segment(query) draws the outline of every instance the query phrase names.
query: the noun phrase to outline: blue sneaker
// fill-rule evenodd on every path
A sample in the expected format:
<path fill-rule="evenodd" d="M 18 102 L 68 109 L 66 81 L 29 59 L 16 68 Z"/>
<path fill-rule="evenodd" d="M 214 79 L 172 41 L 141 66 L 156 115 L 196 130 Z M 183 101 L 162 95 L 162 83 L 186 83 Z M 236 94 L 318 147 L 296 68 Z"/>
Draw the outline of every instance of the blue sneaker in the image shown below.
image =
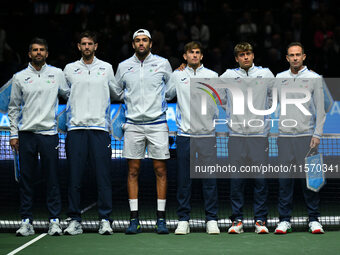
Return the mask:
<path fill-rule="evenodd" d="M 138 217 L 130 220 L 130 224 L 128 228 L 127 228 L 125 233 L 128 234 L 135 234 L 143 232 L 141 230 L 141 228 Z"/>
<path fill-rule="evenodd" d="M 157 222 L 155 228 L 155 229 L 158 234 L 169 234 L 169 232 L 166 226 L 166 222 L 165 219 L 161 218 L 160 218 L 156 220 L 158 221 Z"/>

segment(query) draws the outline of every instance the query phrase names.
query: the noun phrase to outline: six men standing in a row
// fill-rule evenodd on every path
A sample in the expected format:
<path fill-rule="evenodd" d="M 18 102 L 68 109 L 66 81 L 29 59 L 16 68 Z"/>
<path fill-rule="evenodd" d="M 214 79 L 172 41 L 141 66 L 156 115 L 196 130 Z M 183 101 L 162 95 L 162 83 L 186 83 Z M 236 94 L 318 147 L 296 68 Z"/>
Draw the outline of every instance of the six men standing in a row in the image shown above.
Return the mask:
<path fill-rule="evenodd" d="M 194 112 L 190 104 L 190 78 L 217 78 L 218 74 L 202 66 L 203 53 L 201 43 L 191 42 L 185 45 L 183 58 L 187 61 L 185 69 L 173 72 L 167 59 L 151 54 L 152 40 L 149 31 L 141 28 L 134 33 L 132 43 L 135 53 L 132 57 L 120 63 L 115 76 L 111 65 L 96 58 L 95 53 L 98 46 L 96 35 L 86 31 L 79 36 L 78 48 L 82 56 L 80 60 L 67 65 L 64 71 L 46 64 L 48 53 L 47 41 L 34 37 L 29 47 L 30 64 L 26 69 L 14 75 L 8 115 L 11 129 L 10 144 L 13 149 L 18 151 L 21 168 L 20 186 L 21 212 L 22 223 L 16 234 L 25 236 L 34 234 L 32 209 L 34 171 L 37 166 L 39 154 L 47 182 L 47 205 L 50 215 L 49 235 L 62 235 L 60 221 L 61 201 L 57 175 L 58 165 L 58 138 L 55 118 L 58 105 L 58 94 L 67 99 L 67 127 L 66 150 L 69 170 L 68 199 L 68 215 L 71 220 L 63 233 L 73 235 L 82 233 L 80 201 L 82 177 L 88 162 L 95 171 L 98 193 L 99 234 L 112 234 L 111 220 L 112 202 L 112 193 L 110 167 L 111 155 L 111 141 L 109 133 L 111 100 L 124 100 L 126 108 L 126 122 L 123 127 L 124 131 L 123 157 L 128 158 L 128 191 L 130 211 L 130 224 L 126 231 L 127 235 L 141 232 L 138 211 L 138 179 L 141 163 L 147 147 L 148 157 L 152 159 L 157 183 L 157 212 L 156 233 L 168 234 L 165 217 L 167 182 L 166 159 L 170 158 L 166 117 L 167 101 L 177 96 L 176 122 L 178 127 L 177 146 L 177 198 L 179 205 L 177 213 L 179 220 L 175 234 L 186 234 L 190 232 L 189 222 L 191 209 L 190 202 L 191 194 L 190 159 L 194 153 L 198 158 L 212 161 L 216 156 L 216 145 L 215 130 L 212 126 L 194 126 L 191 117 Z M 325 117 L 321 82 L 312 82 L 307 86 L 313 97 L 308 103 L 308 108 L 312 110 L 312 116 L 302 119 L 297 129 L 287 129 L 279 125 L 280 136 L 278 140 L 279 161 L 284 164 L 300 164 L 310 147 L 317 147 L 320 142 Z M 244 164 L 259 164 L 267 162 L 269 130 L 265 124 L 261 129 L 245 127 L 229 127 L 230 133 L 228 147 L 230 163 L 238 167 Z M 228 70 L 220 77 L 224 79 L 274 78 L 269 69 L 255 66 L 253 47 L 248 43 L 240 43 L 234 49 L 235 59 L 241 67 Z M 220 234 L 217 221 L 218 204 L 216 179 L 202 179 L 202 185 L 206 218 L 206 230 L 208 234 Z M 279 207 L 280 221 L 274 233 L 283 234 L 291 231 L 290 218 L 291 217 L 294 179 L 279 179 Z M 287 47 L 287 59 L 291 69 L 276 76 L 280 78 L 319 78 L 321 77 L 310 71 L 303 64 L 305 57 L 303 46 L 299 43 L 293 43 Z M 232 224 L 227 233 L 243 233 L 243 214 L 245 182 L 243 178 L 231 178 L 231 188 Z M 268 210 L 266 205 L 268 189 L 265 179 L 255 178 L 254 193 L 254 207 L 255 233 L 269 233 L 266 225 Z M 309 215 L 309 228 L 312 233 L 324 233 L 318 218 L 320 214 L 318 193 L 308 190 L 305 181 L 301 181 Z M 255 109 L 268 109 L 272 88 L 269 82 L 256 86 L 245 82 L 240 88 L 245 93 L 249 86 L 256 90 Z M 226 91 L 227 117 L 236 121 L 254 118 L 264 121 L 268 116 L 255 116 L 248 111 L 242 116 L 232 114 L 232 96 Z M 210 106 L 205 120 L 212 122 L 218 114 L 215 104 Z M 204 150 L 193 151 L 194 145 L 204 144 Z M 287 112 L 292 115 L 299 113 Z"/>

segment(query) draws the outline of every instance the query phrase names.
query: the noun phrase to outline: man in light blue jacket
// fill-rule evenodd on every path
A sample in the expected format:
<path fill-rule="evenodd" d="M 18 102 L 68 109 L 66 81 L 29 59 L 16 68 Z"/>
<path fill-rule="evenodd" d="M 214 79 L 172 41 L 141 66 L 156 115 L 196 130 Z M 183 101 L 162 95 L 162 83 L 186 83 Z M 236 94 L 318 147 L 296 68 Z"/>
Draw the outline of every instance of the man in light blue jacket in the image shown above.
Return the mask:
<path fill-rule="evenodd" d="M 46 59 L 48 56 L 48 46 L 46 40 L 39 38 L 34 38 L 31 42 L 29 48 L 29 56 L 31 60 L 27 68 L 17 73 L 13 76 L 11 96 L 9 107 L 8 115 L 10 122 L 10 144 L 13 150 L 19 151 L 20 173 L 20 177 L 19 182 L 21 203 L 20 208 L 22 221 L 21 226 L 16 233 L 19 236 L 24 236 L 33 235 L 34 231 L 32 223 L 33 219 L 32 213 L 35 169 L 38 163 L 38 153 L 40 154 L 41 164 L 46 177 L 47 197 L 47 206 L 50 216 L 50 221 L 48 235 L 61 235 L 62 231 L 59 221 L 59 217 L 61 210 L 61 202 L 58 178 L 58 150 L 59 140 L 57 132 L 56 115 L 58 108 L 58 94 L 67 99 L 69 91 L 64 75 L 61 69 L 46 64 Z"/>
<path fill-rule="evenodd" d="M 165 96 L 167 88 L 167 83 L 170 77 L 172 70 L 168 60 L 151 53 L 152 42 L 150 32 L 144 29 L 139 29 L 134 33 L 132 43 L 135 53 L 132 57 L 120 63 L 118 67 L 116 77 L 118 84 L 118 95 L 124 94 L 124 100 L 126 107 L 126 116 L 127 122 L 124 127 L 124 140 L 123 157 L 128 158 L 128 188 L 130 211 L 130 225 L 126 232 L 128 234 L 135 234 L 141 232 L 138 216 L 138 178 L 141 161 L 145 156 L 146 149 L 147 147 L 148 157 L 152 159 L 157 183 L 157 218 L 156 231 L 160 234 L 168 234 L 165 219 L 165 212 L 167 181 L 166 173 L 166 159 L 170 158 L 169 147 L 168 128 L 166 120 L 166 116 L 167 104 Z"/>
<path fill-rule="evenodd" d="M 111 158 L 111 139 L 109 134 L 110 118 L 110 98 L 118 99 L 117 95 L 114 91 L 116 82 L 112 67 L 109 63 L 100 60 L 95 57 L 95 52 L 98 46 L 96 35 L 92 32 L 86 31 L 81 34 L 79 39 L 78 48 L 82 55 L 81 60 L 66 65 L 64 72 L 68 83 L 70 87 L 70 97 L 67 106 L 67 128 L 66 149 L 69 168 L 69 179 L 68 200 L 69 204 L 68 215 L 71 219 L 70 223 L 64 231 L 65 234 L 74 235 L 82 233 L 80 201 L 80 194 L 83 174 L 88 160 L 90 164 L 95 170 L 97 183 L 98 195 L 98 200 L 97 204 L 100 223 L 99 234 L 112 234 L 111 221 L 110 216 L 112 209 Z"/>
<path fill-rule="evenodd" d="M 178 225 L 175 231 L 175 235 L 184 235 L 190 233 L 190 229 L 189 222 L 191 210 L 190 198 L 191 198 L 192 181 L 190 177 L 190 160 L 196 159 L 196 153 L 201 162 L 207 163 L 216 161 L 216 145 L 215 128 L 213 124 L 218 115 L 218 110 L 216 105 L 210 101 L 209 108 L 205 117 L 200 113 L 201 109 L 195 105 L 195 95 L 192 95 L 197 84 L 191 84 L 191 78 L 205 78 L 208 83 L 210 78 L 218 78 L 218 74 L 210 69 L 204 67 L 201 61 L 203 57 L 202 46 L 199 42 L 189 42 L 184 47 L 184 52 L 183 57 L 187 61 L 187 65 L 183 71 L 175 70 L 169 82 L 171 85 L 166 94 L 170 99 L 177 95 L 176 120 L 178 129 L 176 141 L 177 149 L 177 200 L 179 205 L 177 210 L 178 220 Z M 209 234 L 220 234 L 217 222 L 218 202 L 217 183 L 215 178 L 201 178 L 206 218 L 206 232 Z"/>
<path fill-rule="evenodd" d="M 310 92 L 311 97 L 309 101 L 302 104 L 311 114 L 305 114 L 299 109 L 293 105 L 288 105 L 286 114 L 282 114 L 282 105 L 279 123 L 278 152 L 279 163 L 283 165 L 291 165 L 304 166 L 304 159 L 311 148 L 317 149 L 323 132 L 323 126 L 325 122 L 326 116 L 324 108 L 324 99 L 322 77 L 316 73 L 308 69 L 303 63 L 306 57 L 303 45 L 298 42 L 293 42 L 287 48 L 287 53 L 286 58 L 290 66 L 288 70 L 277 74 L 277 84 L 280 95 L 283 88 L 293 88 L 303 89 Z M 275 230 L 274 234 L 285 234 L 292 231 L 290 220 L 293 208 L 294 176 L 288 176 L 288 178 L 279 178 L 279 201 L 278 206 L 280 222 Z M 305 179 L 300 179 L 302 190 L 307 208 L 309 219 L 309 231 L 314 234 L 323 234 L 324 230 L 318 219 L 320 217 L 319 202 L 320 201 L 318 192 L 311 191 L 307 188 Z M 288 93 L 287 96 L 291 100 L 300 98 L 302 93 Z"/>
<path fill-rule="evenodd" d="M 268 156 L 268 136 L 270 129 L 270 124 L 267 120 L 268 116 L 255 114 L 245 107 L 244 113 L 239 115 L 233 113 L 233 102 L 235 99 L 227 91 L 227 114 L 229 131 L 228 150 L 228 159 L 231 165 L 235 165 L 238 169 L 249 164 L 256 165 L 266 164 Z M 256 96 L 252 101 L 254 108 L 260 110 L 265 110 L 269 108 L 271 101 L 272 88 L 274 75 L 269 69 L 254 65 L 254 54 L 252 45 L 246 42 L 243 42 L 236 45 L 234 49 L 235 59 L 238 63 L 240 67 L 233 69 L 228 69 L 220 77 L 226 79 L 227 83 L 236 83 L 237 88 L 241 90 L 244 95 L 248 95 L 250 88 Z M 230 195 L 232 210 L 232 226 L 228 229 L 228 233 L 233 234 L 239 234 L 243 232 L 243 215 L 244 199 L 245 181 L 244 176 L 241 178 L 232 178 L 230 181 Z M 255 232 L 259 234 L 265 234 L 269 232 L 266 226 L 267 215 L 268 213 L 267 202 L 268 188 L 266 180 L 262 178 L 254 178 L 254 210 Z M 257 125 L 248 124 L 255 120 Z M 262 126 L 257 124 L 262 122 Z"/>

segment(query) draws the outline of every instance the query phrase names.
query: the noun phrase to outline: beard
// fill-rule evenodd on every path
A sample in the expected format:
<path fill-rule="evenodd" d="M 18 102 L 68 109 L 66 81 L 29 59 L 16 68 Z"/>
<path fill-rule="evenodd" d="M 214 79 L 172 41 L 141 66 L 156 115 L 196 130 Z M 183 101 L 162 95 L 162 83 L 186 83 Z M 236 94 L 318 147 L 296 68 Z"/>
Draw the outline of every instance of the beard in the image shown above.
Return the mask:
<path fill-rule="evenodd" d="M 93 58 L 95 52 L 94 51 L 90 51 L 90 52 L 91 53 L 87 54 L 84 52 L 82 52 L 82 57 L 86 60 L 91 60 L 89 59 Z"/>
<path fill-rule="evenodd" d="M 141 52 L 137 50 L 136 49 L 136 53 L 137 57 L 142 59 L 146 57 L 150 52 L 150 47 L 149 49 L 145 49 L 145 50 Z"/>
<path fill-rule="evenodd" d="M 41 66 L 44 65 L 44 64 L 46 60 L 46 58 L 42 57 L 41 59 L 37 59 L 37 58 L 32 59 L 32 63 L 37 66 Z"/>

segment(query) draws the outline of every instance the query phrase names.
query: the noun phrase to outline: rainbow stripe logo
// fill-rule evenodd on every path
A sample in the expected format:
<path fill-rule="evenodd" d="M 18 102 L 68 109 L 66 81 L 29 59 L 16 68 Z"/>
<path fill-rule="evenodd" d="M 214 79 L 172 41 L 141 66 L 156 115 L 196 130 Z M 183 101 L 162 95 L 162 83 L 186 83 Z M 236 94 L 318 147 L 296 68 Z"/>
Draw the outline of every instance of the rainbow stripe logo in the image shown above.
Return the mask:
<path fill-rule="evenodd" d="M 206 88 L 196 87 L 199 89 L 203 90 L 205 92 L 212 98 L 216 105 L 217 107 L 217 103 L 214 96 L 212 95 L 214 94 L 215 94 L 218 100 L 220 105 L 222 105 L 222 102 L 220 97 L 216 90 L 210 85 L 202 82 L 197 82 L 200 84 L 210 89 L 213 93 L 213 94 L 207 89 Z"/>

